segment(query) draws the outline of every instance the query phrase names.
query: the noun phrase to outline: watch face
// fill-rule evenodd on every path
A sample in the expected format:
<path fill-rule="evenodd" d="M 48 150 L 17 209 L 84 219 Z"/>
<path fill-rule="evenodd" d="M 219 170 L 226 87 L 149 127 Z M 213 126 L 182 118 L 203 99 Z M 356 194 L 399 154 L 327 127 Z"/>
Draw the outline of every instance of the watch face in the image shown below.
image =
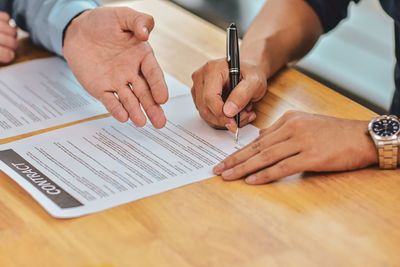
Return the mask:
<path fill-rule="evenodd" d="M 400 126 L 398 121 L 387 119 L 383 119 L 378 121 L 377 121 L 372 124 L 372 128 L 373 132 L 379 136 L 384 137 L 389 137 L 394 135 L 399 132 L 399 128 Z"/>

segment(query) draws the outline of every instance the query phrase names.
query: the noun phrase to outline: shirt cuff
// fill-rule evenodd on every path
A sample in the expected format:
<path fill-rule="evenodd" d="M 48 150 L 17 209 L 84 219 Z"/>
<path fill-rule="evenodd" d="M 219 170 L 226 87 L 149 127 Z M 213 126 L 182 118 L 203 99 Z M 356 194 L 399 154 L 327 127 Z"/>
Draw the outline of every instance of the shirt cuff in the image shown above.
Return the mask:
<path fill-rule="evenodd" d="M 70 1 L 69 3 L 65 3 L 59 8 L 57 12 L 53 12 L 49 17 L 49 22 L 51 26 L 50 29 L 50 41 L 54 52 L 63 57 L 62 51 L 63 43 L 63 34 L 65 29 L 69 24 L 72 19 L 79 14 L 86 10 L 90 10 L 100 6 L 100 5 L 95 2 L 83 1 Z"/>
<path fill-rule="evenodd" d="M 347 16 L 347 10 L 350 0 L 334 0 L 330 1 L 322 0 L 306 0 L 306 1 L 316 13 L 318 16 L 325 32 L 327 32 L 331 30 L 339 24 L 339 22 Z M 357 2 L 360 0 L 354 0 Z"/>

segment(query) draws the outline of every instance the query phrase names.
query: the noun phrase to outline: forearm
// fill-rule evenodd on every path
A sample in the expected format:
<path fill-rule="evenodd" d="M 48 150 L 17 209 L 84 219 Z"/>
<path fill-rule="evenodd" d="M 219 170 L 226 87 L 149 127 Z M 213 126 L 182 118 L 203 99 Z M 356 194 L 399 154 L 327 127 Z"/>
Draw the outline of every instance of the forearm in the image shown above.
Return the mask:
<path fill-rule="evenodd" d="M 303 0 L 268 0 L 263 8 L 250 27 L 243 39 L 241 50 L 241 60 L 251 62 L 257 65 L 261 65 L 267 73 L 267 77 L 271 77 L 276 71 L 289 62 L 300 58 L 306 54 L 313 46 L 323 32 L 323 28 L 317 15 L 311 7 Z"/>
<path fill-rule="evenodd" d="M 34 42 L 43 46 L 49 50 L 59 55 L 62 55 L 62 37 L 64 29 L 75 16 L 85 10 L 92 9 L 100 5 L 100 2 L 96 0 L 51 0 L 47 1 L 37 0 L 14 0 L 10 11 L 11 15 L 15 20 L 18 26 L 29 32 Z"/>

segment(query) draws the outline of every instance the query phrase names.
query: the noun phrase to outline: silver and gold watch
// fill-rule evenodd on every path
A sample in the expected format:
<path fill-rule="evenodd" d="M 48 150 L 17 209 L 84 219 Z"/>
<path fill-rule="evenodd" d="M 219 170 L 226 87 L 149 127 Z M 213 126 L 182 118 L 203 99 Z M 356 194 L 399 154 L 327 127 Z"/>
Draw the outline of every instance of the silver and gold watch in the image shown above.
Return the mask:
<path fill-rule="evenodd" d="M 396 116 L 392 115 L 383 115 L 376 117 L 372 118 L 368 126 L 368 131 L 376 146 L 378 151 L 379 160 L 379 164 L 380 168 L 385 169 L 395 169 L 397 166 L 398 152 L 400 129 L 400 120 Z"/>

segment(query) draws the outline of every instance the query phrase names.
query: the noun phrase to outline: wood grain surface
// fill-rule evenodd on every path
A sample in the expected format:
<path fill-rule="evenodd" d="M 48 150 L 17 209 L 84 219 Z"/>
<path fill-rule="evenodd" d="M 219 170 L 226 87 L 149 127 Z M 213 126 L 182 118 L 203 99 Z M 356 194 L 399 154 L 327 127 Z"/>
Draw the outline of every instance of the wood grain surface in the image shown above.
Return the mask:
<path fill-rule="evenodd" d="M 216 177 L 94 214 L 75 219 L 63 220 L 53 218 L 29 195 L 4 173 L 0 173 L 0 266 L 80 266 L 84 267 L 101 266 L 319 266 L 400 266 L 400 171 L 382 171 L 375 167 L 358 171 L 333 173 L 305 173 L 292 176 L 271 184 L 259 186 L 248 186 L 243 181 L 225 182 Z M 168 2 L 159 0 L 145 0 L 120 3 L 155 16 L 156 26 L 150 40 L 162 68 L 190 87 L 192 72 L 210 59 L 225 57 L 225 35 L 223 31 Z M 269 125 L 287 110 L 292 109 L 356 119 L 369 119 L 374 113 L 292 69 L 286 68 L 279 72 L 269 83 L 269 92 L 257 105 L 257 120 L 253 123 L 260 128 Z M 20 42 L 16 63 L 50 55 L 44 50 L 33 45 L 27 38 Z M 4 141 L 16 140 L 33 134 L 29 134 Z"/>

